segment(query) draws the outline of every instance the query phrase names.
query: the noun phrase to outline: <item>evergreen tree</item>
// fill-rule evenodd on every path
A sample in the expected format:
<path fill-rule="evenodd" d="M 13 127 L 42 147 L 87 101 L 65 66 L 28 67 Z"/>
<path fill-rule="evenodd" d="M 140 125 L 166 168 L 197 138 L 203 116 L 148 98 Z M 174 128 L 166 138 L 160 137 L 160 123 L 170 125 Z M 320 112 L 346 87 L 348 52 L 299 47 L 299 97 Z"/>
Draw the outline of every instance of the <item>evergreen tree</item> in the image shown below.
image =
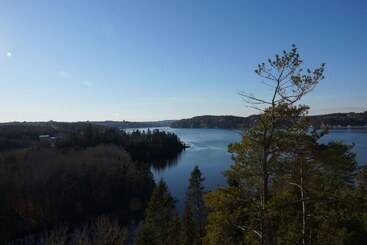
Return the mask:
<path fill-rule="evenodd" d="M 204 179 L 198 166 L 195 166 L 191 174 L 189 185 L 186 195 L 185 209 L 183 219 L 183 225 L 181 230 L 182 236 L 182 244 L 193 245 L 197 245 L 202 243 L 201 239 L 204 235 L 205 228 L 207 217 L 207 213 L 203 198 L 203 192 L 204 188 L 202 184 Z"/>
<path fill-rule="evenodd" d="M 349 197 L 349 203 L 353 205 L 349 205 L 349 211 L 352 211 L 353 216 L 355 219 L 348 223 L 348 224 L 351 229 L 351 233 L 349 234 L 351 238 L 349 244 L 364 244 L 367 239 L 367 165 L 363 165 L 358 171 L 356 178 L 356 190 L 353 197 Z"/>
<path fill-rule="evenodd" d="M 140 227 L 137 233 L 134 241 L 136 245 L 143 245 L 147 244 L 158 245 L 171 245 L 178 244 L 179 238 L 179 221 L 177 212 L 175 208 L 175 201 L 171 196 L 164 181 L 162 179 L 155 188 L 153 192 L 146 211 L 146 216 L 144 222 Z"/>
<path fill-rule="evenodd" d="M 195 232 L 194 225 L 190 210 L 189 210 L 187 206 L 186 205 L 184 212 L 182 221 L 181 234 L 181 244 L 183 245 L 187 245 L 194 244 L 195 238 Z"/>
<path fill-rule="evenodd" d="M 363 195 L 365 194 L 367 198 L 367 164 L 364 165 L 364 166 L 360 168 L 357 177 L 357 187 L 360 192 L 364 194 L 361 195 Z"/>
<path fill-rule="evenodd" d="M 269 60 L 268 66 L 263 63 L 258 66 L 256 73 L 269 81 L 275 82 L 273 95 L 270 101 L 244 94 L 245 98 L 250 105 L 262 111 L 254 126 L 244 132 L 242 142 L 230 145 L 229 150 L 233 155 L 234 163 L 225 174 L 228 185 L 213 192 L 205 197 L 209 211 L 206 239 L 205 244 L 260 244 L 264 245 L 279 244 L 300 244 L 304 245 L 319 244 L 364 244 L 366 236 L 366 210 L 363 206 L 363 188 L 365 184 L 363 171 L 360 172 L 357 191 L 355 183 L 356 162 L 350 146 L 335 142 L 320 145 L 319 140 L 325 132 L 317 129 L 311 132 L 307 106 L 297 104 L 302 97 L 310 91 L 323 77 L 324 65 L 312 71 L 303 72 L 299 66 L 302 62 L 295 47 L 289 52 L 284 51 L 283 55 L 276 55 L 275 60 Z M 267 108 L 260 108 L 259 104 L 265 104 Z M 356 195 L 360 197 L 360 202 L 356 202 Z"/>
<path fill-rule="evenodd" d="M 232 223 L 232 228 L 239 231 L 235 240 L 242 240 L 246 243 L 268 245 L 274 244 L 274 223 L 272 215 L 272 189 L 280 171 L 285 158 L 293 155 L 288 154 L 290 146 L 289 140 L 295 141 L 307 133 L 307 125 L 304 119 L 309 107 L 303 106 L 297 106 L 296 103 L 316 85 L 323 78 L 324 64 L 313 71 L 309 70 L 304 74 L 301 67 L 302 61 L 295 46 L 289 52 L 284 51 L 282 55 L 276 55 L 274 59 L 269 59 L 267 64 L 261 63 L 255 71 L 257 75 L 267 80 L 267 85 L 273 88 L 272 94 L 269 100 L 255 97 L 250 94 L 243 94 L 245 100 L 250 107 L 258 109 L 262 112 L 254 126 L 245 132 L 241 143 L 230 145 L 229 150 L 233 155 L 235 163 L 226 174 L 229 186 L 227 190 L 232 198 L 241 200 L 246 205 L 235 207 L 233 213 L 240 218 L 238 223 Z"/>

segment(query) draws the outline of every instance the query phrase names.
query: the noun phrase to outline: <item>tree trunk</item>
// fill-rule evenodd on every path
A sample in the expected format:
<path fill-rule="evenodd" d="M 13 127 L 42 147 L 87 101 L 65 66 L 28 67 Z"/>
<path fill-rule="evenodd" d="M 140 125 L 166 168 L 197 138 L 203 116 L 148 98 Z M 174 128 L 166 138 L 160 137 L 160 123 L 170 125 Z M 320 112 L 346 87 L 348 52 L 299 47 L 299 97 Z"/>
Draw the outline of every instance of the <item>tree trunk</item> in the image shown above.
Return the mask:
<path fill-rule="evenodd" d="M 302 244 L 305 245 L 306 245 L 306 210 L 305 199 L 304 190 L 303 173 L 303 159 L 301 156 L 300 162 L 301 166 L 300 167 L 300 188 L 302 207 Z"/>
<path fill-rule="evenodd" d="M 271 245 L 270 230 L 269 224 L 270 225 L 268 214 L 267 207 L 267 206 L 269 199 L 269 184 L 268 163 L 268 155 L 269 155 L 267 147 L 264 147 L 263 171 L 263 192 L 262 213 L 262 245 Z"/>

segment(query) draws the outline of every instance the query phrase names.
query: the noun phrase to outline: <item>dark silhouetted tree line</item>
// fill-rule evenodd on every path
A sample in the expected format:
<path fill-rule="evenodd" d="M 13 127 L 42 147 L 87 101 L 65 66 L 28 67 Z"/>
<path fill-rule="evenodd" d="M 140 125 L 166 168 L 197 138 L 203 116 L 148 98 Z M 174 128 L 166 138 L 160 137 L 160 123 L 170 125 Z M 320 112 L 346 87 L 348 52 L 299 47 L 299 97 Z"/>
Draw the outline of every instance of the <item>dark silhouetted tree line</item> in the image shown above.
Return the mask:
<path fill-rule="evenodd" d="M 56 130 L 50 127 L 31 125 L 20 123 L 14 124 L 0 124 L 0 152 L 8 151 L 10 150 L 26 148 L 30 147 L 35 144 L 38 140 L 39 135 L 47 134 L 52 135 L 56 133 Z"/>
<path fill-rule="evenodd" d="M 38 123 L 20 123 L 0 124 L 0 152 L 35 147 L 39 147 L 39 135 L 48 135 L 56 137 L 56 147 L 63 150 L 78 149 L 95 146 L 102 144 L 113 144 L 123 147 L 130 155 L 134 161 L 145 162 L 159 169 L 164 168 L 168 165 L 176 163 L 178 156 L 186 147 L 175 134 L 158 130 L 136 130 L 129 133 L 116 128 L 106 127 L 89 123 L 69 123 L 47 122 L 42 122 Z"/>
<path fill-rule="evenodd" d="M 158 167 L 163 167 L 164 165 L 175 161 L 180 152 L 185 149 L 185 146 L 175 134 L 163 131 L 157 129 L 153 130 L 135 130 L 130 133 L 114 128 L 95 125 L 88 123 L 73 123 L 43 122 L 39 123 L 16 123 L 0 124 L 0 152 L 5 152 L 11 150 L 21 149 L 39 146 L 39 135 L 48 135 L 57 137 L 56 147 L 64 150 L 73 149 L 79 149 L 94 146 L 101 144 L 113 144 L 123 147 L 131 156 L 134 161 L 140 161 L 154 164 Z"/>
<path fill-rule="evenodd" d="M 108 214 L 117 217 L 119 222 L 126 225 L 133 219 L 139 220 L 149 199 L 154 183 L 150 169 L 151 165 L 161 167 L 174 161 L 180 152 L 184 149 L 184 145 L 175 134 L 157 131 L 134 131 L 130 133 L 116 129 L 84 123 L 64 123 L 48 122 L 46 123 L 20 123 L 4 124 L 0 126 L 0 192 L 0 241 L 8 240 L 51 229 L 64 223 L 69 227 L 76 227 L 85 220 L 95 216 Z M 39 136 L 45 134 L 57 137 L 55 146 L 40 143 Z"/>
<path fill-rule="evenodd" d="M 85 130 L 85 128 L 91 124 L 83 122 L 73 123 L 69 123 L 49 121 L 50 122 L 26 122 L 0 123 L 0 152 L 18 149 L 22 149 L 32 147 L 36 145 L 39 141 L 39 136 L 42 135 L 58 136 L 62 137 L 68 135 L 72 132 L 81 131 Z M 105 127 L 93 125 L 93 127 L 99 130 L 103 130 Z"/>
<path fill-rule="evenodd" d="M 130 158 L 127 152 L 118 146 L 110 145 L 101 145 L 80 150 L 71 150 L 67 152 L 58 151 L 54 149 L 29 149 L 0 155 L 0 239 L 9 239 L 51 228 L 56 225 L 64 223 L 75 225 L 88 218 L 103 214 L 112 214 L 119 218 L 121 222 L 127 222 L 134 218 L 138 219 L 143 211 L 146 203 L 154 186 L 154 182 L 149 167 L 145 164 L 136 164 Z"/>
<path fill-rule="evenodd" d="M 57 148 L 81 148 L 99 145 L 100 144 L 113 144 L 123 147 L 130 155 L 134 161 L 149 163 L 158 168 L 162 168 L 166 165 L 176 161 L 177 157 L 185 148 L 185 146 L 175 134 L 156 129 L 152 131 L 150 130 L 136 130 L 129 133 L 113 128 L 101 128 L 88 124 L 85 128 L 74 131 L 71 132 L 57 140 Z"/>
<path fill-rule="evenodd" d="M 31 245 L 35 244 L 40 245 L 65 245 L 69 244 L 82 245 L 121 245 L 128 244 L 128 230 L 120 224 L 117 218 L 104 215 L 105 216 L 99 216 L 88 220 L 76 227 L 62 226 L 57 227 L 50 230 L 27 236 L 26 237 L 10 241 L 5 243 L 7 245 Z"/>

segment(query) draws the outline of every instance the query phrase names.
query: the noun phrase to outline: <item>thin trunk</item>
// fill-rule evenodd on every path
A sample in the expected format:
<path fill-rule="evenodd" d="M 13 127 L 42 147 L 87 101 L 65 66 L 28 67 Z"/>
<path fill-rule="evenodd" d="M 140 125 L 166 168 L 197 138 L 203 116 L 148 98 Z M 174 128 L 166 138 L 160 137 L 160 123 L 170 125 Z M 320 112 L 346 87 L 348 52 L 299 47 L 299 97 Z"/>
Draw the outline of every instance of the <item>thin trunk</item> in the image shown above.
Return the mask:
<path fill-rule="evenodd" d="M 268 183 L 269 179 L 268 174 L 268 153 L 267 134 L 267 130 L 265 130 L 264 133 L 264 140 L 263 157 L 263 161 L 262 165 L 263 171 L 263 191 L 262 196 L 263 200 L 262 205 L 262 221 L 261 219 L 262 233 L 261 239 L 262 241 L 261 245 L 269 245 L 269 230 L 268 223 L 269 225 L 267 214 L 267 209 L 266 211 L 268 200 L 268 191 L 269 193 L 268 187 Z"/>
<path fill-rule="evenodd" d="M 270 221 L 267 212 L 267 206 L 269 198 L 269 177 L 268 160 L 270 149 L 272 145 L 273 141 L 273 135 L 275 128 L 274 129 L 275 117 L 275 113 L 274 108 L 277 106 L 275 101 L 277 96 L 281 81 L 282 71 L 277 81 L 277 85 L 274 92 L 271 103 L 272 104 L 271 109 L 271 117 L 269 135 L 267 129 L 264 130 L 263 155 L 263 161 L 262 165 L 263 169 L 263 191 L 262 220 L 262 245 L 272 245 Z"/>
<path fill-rule="evenodd" d="M 303 159 L 301 156 L 300 162 L 301 160 L 300 173 L 300 188 L 302 204 L 302 244 L 305 245 L 306 245 L 306 210 L 305 199 L 304 190 L 303 173 Z"/>
<path fill-rule="evenodd" d="M 307 230 L 307 214 L 305 198 L 304 178 L 304 161 L 303 156 L 298 158 L 299 162 L 300 162 L 299 169 L 299 175 L 300 173 L 299 179 L 299 183 L 291 182 L 288 183 L 291 185 L 296 186 L 299 190 L 300 191 L 302 215 L 302 227 L 301 234 L 302 232 L 301 244 L 303 245 L 310 244 L 311 238 L 311 234 L 309 233 L 310 238 L 306 236 Z"/>

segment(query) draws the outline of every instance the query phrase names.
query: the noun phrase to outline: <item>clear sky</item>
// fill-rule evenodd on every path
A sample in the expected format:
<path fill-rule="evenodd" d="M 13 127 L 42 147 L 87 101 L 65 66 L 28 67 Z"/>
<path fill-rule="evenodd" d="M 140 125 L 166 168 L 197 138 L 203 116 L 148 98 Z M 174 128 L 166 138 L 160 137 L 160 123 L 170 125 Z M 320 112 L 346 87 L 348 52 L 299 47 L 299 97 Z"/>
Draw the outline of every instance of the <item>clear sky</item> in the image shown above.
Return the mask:
<path fill-rule="evenodd" d="M 326 61 L 326 78 L 304 101 L 312 106 L 311 114 L 367 110 L 367 81 L 366 77 L 367 61 L 367 1 L 361 0 L 337 1 L 325 0 L 283 1 L 179 0 L 83 1 L 0 0 L 0 121 L 24 121 L 49 120 L 66 121 L 89 120 L 146 120 L 177 119 L 206 114 L 230 114 L 246 116 L 255 112 L 245 107 L 238 93 L 244 90 L 259 95 L 265 95 L 265 89 L 253 71 L 256 65 L 274 54 L 290 48 L 293 43 L 297 45 L 306 65 L 312 68 Z"/>

